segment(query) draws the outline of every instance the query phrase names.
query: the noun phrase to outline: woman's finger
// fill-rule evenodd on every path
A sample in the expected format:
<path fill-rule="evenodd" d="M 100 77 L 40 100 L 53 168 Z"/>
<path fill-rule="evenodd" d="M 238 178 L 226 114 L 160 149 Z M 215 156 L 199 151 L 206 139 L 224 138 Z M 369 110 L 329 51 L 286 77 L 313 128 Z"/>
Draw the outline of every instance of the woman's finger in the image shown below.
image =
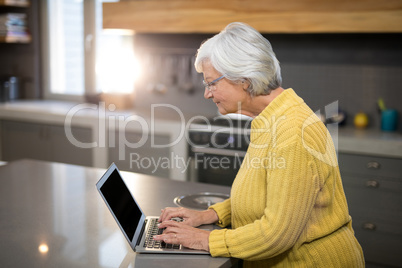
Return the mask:
<path fill-rule="evenodd" d="M 166 208 L 161 210 L 161 214 L 159 218 L 159 222 L 160 222 L 171 219 L 171 218 L 176 217 L 180 217 L 180 208 L 176 208 L 168 207 Z"/>
<path fill-rule="evenodd" d="M 179 227 L 173 226 L 175 227 L 168 227 L 164 230 L 163 234 L 174 234 L 183 233 L 184 229 Z"/>
<path fill-rule="evenodd" d="M 165 208 L 161 210 L 161 214 L 159 218 L 159 222 L 161 222 L 165 220 L 166 219 L 170 209 L 169 208 Z"/>
<path fill-rule="evenodd" d="M 184 224 L 174 221 L 172 221 L 168 220 L 163 222 L 158 225 L 159 228 L 168 228 L 172 227 L 183 228 L 186 226 Z"/>
<path fill-rule="evenodd" d="M 153 238 L 153 239 L 159 241 L 157 240 L 162 240 L 166 243 L 171 244 L 180 244 L 179 238 L 177 233 L 171 233 L 165 234 L 166 233 L 159 235 L 155 235 Z"/>

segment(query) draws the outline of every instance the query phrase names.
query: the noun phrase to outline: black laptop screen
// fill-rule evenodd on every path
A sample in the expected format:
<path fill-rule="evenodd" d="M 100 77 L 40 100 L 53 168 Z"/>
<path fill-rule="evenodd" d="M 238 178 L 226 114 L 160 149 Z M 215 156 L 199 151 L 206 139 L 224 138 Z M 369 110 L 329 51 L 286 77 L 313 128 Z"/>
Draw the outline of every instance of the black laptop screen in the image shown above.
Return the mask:
<path fill-rule="evenodd" d="M 142 214 L 139 208 L 135 202 L 127 187 L 123 181 L 117 170 L 114 170 L 110 176 L 102 186 L 100 190 L 107 201 L 111 209 L 117 218 L 120 224 L 131 241 L 133 239 L 135 231 L 137 227 Z"/>

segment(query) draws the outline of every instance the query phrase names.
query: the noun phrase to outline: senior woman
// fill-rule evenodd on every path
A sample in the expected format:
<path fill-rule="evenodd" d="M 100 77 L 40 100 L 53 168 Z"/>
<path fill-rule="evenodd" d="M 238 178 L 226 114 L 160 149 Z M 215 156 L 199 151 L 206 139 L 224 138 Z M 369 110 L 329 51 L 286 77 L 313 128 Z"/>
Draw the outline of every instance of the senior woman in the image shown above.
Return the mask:
<path fill-rule="evenodd" d="M 250 144 L 245 158 L 232 186 L 230 198 L 203 211 L 196 211 L 184 208 L 163 208 L 160 218 L 160 228 L 166 228 L 163 234 L 154 239 L 193 248 L 205 250 L 215 257 L 232 257 L 244 260 L 244 267 L 364 267 L 364 260 L 362 250 L 354 235 L 332 140 L 325 126 L 299 96 L 290 88 L 285 90 L 281 86 L 281 76 L 279 63 L 268 40 L 250 26 L 242 23 L 231 23 L 221 32 L 202 44 L 198 51 L 195 63 L 196 70 L 204 75 L 205 90 L 204 97 L 213 101 L 217 106 L 221 114 L 238 113 L 252 117 Z M 193 227 L 214 222 L 222 227 L 230 227 L 211 231 L 201 230 Z M 174 217 L 180 217 L 185 220 L 181 222 L 170 221 Z"/>

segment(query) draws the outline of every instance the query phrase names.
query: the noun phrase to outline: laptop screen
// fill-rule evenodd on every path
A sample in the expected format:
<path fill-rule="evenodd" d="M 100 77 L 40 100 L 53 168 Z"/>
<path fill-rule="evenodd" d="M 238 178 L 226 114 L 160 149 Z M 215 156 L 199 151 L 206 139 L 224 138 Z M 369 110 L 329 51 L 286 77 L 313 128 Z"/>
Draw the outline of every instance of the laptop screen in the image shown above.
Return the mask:
<path fill-rule="evenodd" d="M 106 181 L 102 186 L 100 190 L 123 229 L 131 242 L 142 215 L 141 211 L 137 205 L 128 189 L 117 170 L 114 170 Z"/>

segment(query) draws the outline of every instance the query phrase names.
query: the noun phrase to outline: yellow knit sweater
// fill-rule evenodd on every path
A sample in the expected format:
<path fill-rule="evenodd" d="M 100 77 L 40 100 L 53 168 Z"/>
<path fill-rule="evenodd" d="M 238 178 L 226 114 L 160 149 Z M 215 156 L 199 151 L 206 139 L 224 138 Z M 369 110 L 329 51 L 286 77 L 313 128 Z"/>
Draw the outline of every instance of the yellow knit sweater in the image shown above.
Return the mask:
<path fill-rule="evenodd" d="M 292 89 L 287 89 L 277 97 L 252 121 L 250 145 L 244 160 L 232 186 L 230 199 L 210 207 L 217 212 L 220 226 L 225 227 L 231 225 L 231 229 L 213 230 L 208 238 L 211 256 L 244 258 L 244 267 L 365 267 L 362 250 L 354 235 L 343 189 L 335 152 L 332 140 L 326 128 L 314 113 Z"/>

